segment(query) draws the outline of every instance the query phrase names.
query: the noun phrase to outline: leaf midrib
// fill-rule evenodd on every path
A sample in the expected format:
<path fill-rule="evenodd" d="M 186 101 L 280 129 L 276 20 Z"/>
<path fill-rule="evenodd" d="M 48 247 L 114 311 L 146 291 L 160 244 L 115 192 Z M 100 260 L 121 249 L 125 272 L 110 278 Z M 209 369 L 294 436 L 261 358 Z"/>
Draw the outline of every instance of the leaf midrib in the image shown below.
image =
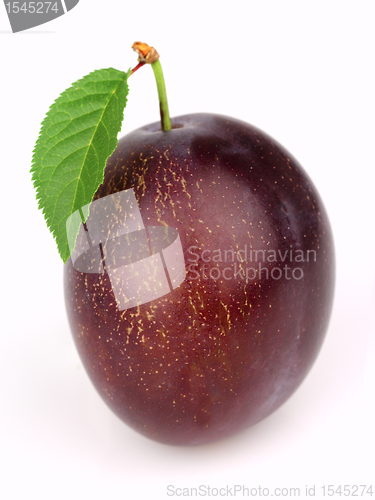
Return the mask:
<path fill-rule="evenodd" d="M 78 181 L 76 184 L 76 188 L 71 206 L 71 211 L 74 206 L 77 198 L 77 193 L 79 184 L 79 180 L 81 177 L 83 167 L 87 158 L 88 152 L 91 146 L 96 133 L 101 121 L 110 101 L 120 85 L 124 82 L 124 77 L 119 80 L 117 85 L 113 91 L 111 92 L 110 97 L 107 101 L 107 105 L 103 109 L 99 120 L 97 126 L 94 127 L 94 131 L 92 135 L 91 139 L 89 143 L 86 147 L 86 153 L 79 172 L 79 176 Z M 51 219 L 54 219 L 56 210 L 56 204 L 55 204 Z M 56 167 L 61 164 L 61 161 Z M 124 73 L 125 77 L 127 75 Z M 84 147 L 79 149 L 84 149 Z M 54 171 L 55 172 L 56 168 Z"/>

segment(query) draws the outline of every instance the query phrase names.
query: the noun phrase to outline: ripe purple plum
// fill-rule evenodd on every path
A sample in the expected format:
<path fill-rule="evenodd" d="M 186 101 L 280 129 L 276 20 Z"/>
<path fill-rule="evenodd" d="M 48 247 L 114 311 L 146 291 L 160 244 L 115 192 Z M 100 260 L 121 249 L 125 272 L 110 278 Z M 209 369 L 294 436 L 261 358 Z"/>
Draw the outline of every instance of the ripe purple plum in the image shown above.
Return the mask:
<path fill-rule="evenodd" d="M 283 404 L 302 382 L 317 357 L 327 329 L 332 306 L 335 273 L 333 240 L 329 221 L 321 199 L 311 180 L 296 160 L 276 141 L 260 130 L 242 121 L 216 114 L 191 114 L 172 119 L 172 130 L 162 131 L 159 123 L 149 124 L 124 136 L 107 163 L 104 179 L 93 200 L 132 188 L 145 226 L 168 226 L 177 230 L 181 241 L 186 272 L 184 281 L 169 293 L 151 301 L 123 310 L 119 310 L 108 273 L 85 273 L 75 269 L 70 258 L 64 267 L 64 283 L 67 312 L 75 343 L 88 374 L 99 394 L 120 419 L 137 431 L 153 440 L 172 445 L 198 445 L 227 437 L 263 419 Z"/>

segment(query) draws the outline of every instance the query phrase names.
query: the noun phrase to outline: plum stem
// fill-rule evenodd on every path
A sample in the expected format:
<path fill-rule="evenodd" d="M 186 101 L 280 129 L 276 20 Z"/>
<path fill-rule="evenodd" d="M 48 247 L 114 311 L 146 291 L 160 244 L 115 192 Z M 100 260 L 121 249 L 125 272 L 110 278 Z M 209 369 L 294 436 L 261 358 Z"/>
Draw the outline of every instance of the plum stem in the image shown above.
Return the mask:
<path fill-rule="evenodd" d="M 163 131 L 168 131 L 172 129 L 170 118 L 165 83 L 164 77 L 161 65 L 159 60 L 152 63 L 152 67 L 154 74 L 157 86 L 159 100 L 160 110 L 161 123 Z"/>
<path fill-rule="evenodd" d="M 159 100 L 159 104 L 161 121 L 161 127 L 163 131 L 168 131 L 172 129 L 167 99 L 165 83 L 163 72 L 159 59 L 159 54 L 154 48 L 142 42 L 136 42 L 131 46 L 139 55 L 138 59 L 139 63 L 132 71 L 131 75 L 146 63 L 151 64 L 154 74 L 156 82 Z"/>

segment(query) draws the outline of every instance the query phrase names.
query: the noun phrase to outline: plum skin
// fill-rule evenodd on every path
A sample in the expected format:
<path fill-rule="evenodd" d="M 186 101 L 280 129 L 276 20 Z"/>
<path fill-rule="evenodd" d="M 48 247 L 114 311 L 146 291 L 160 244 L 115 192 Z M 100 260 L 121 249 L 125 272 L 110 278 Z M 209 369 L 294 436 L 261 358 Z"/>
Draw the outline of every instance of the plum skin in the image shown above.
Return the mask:
<path fill-rule="evenodd" d="M 164 297 L 125 311 L 118 311 L 107 275 L 79 273 L 68 259 L 64 269 L 64 285 L 67 313 L 76 346 L 90 379 L 106 403 L 123 421 L 148 438 L 171 445 L 198 445 L 226 437 L 256 423 L 277 409 L 298 387 L 310 369 L 321 347 L 328 324 L 332 306 L 335 274 L 333 240 L 327 214 L 316 188 L 296 160 L 278 143 L 259 129 L 236 119 L 210 114 L 193 114 L 173 118 L 171 132 L 161 132 L 159 123 L 150 124 L 124 136 L 107 163 L 104 180 L 94 199 L 130 188 L 134 189 L 144 225 L 169 225 L 179 230 L 186 263 L 191 263 L 200 276 L 194 280 L 189 272 L 182 285 Z M 262 279 L 211 279 L 201 271 L 214 250 L 242 249 L 246 246 L 258 249 L 290 250 L 315 251 L 317 259 L 298 263 L 303 272 L 303 279 L 273 278 L 264 271 Z M 221 271 L 235 263 L 210 262 Z"/>

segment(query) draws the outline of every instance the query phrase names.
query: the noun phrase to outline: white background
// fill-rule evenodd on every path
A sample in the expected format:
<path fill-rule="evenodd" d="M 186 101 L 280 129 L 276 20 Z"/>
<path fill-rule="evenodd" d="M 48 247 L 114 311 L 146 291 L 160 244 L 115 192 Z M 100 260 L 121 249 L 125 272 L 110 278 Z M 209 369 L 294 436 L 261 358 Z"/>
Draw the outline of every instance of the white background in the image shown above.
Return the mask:
<path fill-rule="evenodd" d="M 120 0 L 81 0 L 77 7 L 59 19 L 22 33 L 12 35 L 4 7 L 0 6 L 0 109 L 1 250 L 0 423 L 0 497 L 6 499 L 165 499 L 168 485 L 183 487 L 241 485 L 257 488 L 299 487 L 304 498 L 306 485 L 316 488 L 316 498 L 323 498 L 321 485 L 373 484 L 375 495 L 374 423 L 375 419 L 374 260 L 375 111 L 374 34 L 375 4 L 371 1 L 248 1 L 238 2 L 189 1 L 127 2 Z M 319 190 L 329 214 L 334 233 L 337 259 L 337 281 L 333 314 L 324 346 L 310 374 L 295 394 L 278 411 L 254 427 L 224 441 L 196 448 L 178 448 L 161 445 L 136 434 L 115 417 L 96 394 L 76 353 L 67 322 L 62 290 L 62 262 L 36 203 L 29 172 L 32 152 L 42 119 L 55 98 L 73 82 L 93 70 L 111 66 L 124 71 L 136 65 L 136 56 L 129 47 L 138 39 L 155 46 L 160 53 L 167 85 L 171 115 L 202 111 L 226 114 L 252 123 L 276 138 L 301 162 Z M 156 90 L 151 68 L 143 68 L 130 79 L 130 93 L 122 133 L 158 119 Z"/>

